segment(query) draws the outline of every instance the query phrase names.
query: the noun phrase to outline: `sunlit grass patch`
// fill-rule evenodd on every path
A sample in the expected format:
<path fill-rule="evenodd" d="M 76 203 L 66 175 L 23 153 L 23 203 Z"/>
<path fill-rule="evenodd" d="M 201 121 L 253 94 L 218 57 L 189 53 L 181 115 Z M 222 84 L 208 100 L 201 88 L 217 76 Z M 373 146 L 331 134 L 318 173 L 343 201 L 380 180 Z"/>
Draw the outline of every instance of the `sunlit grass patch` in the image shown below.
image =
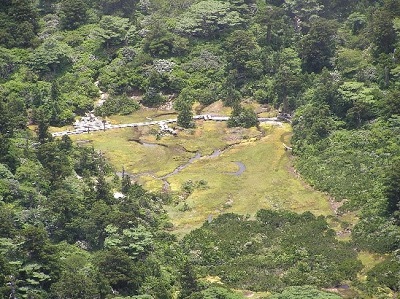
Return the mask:
<path fill-rule="evenodd" d="M 118 172 L 124 168 L 127 173 L 136 174 L 135 180 L 150 190 L 161 191 L 165 186 L 160 177 L 170 174 L 179 166 L 187 164 L 184 169 L 166 178 L 169 183 L 169 191 L 178 194 L 182 192 L 181 187 L 187 180 L 207 182 L 207 188 L 195 189 L 185 201 L 167 208 L 177 234 L 181 235 L 200 225 L 210 217 L 214 217 L 226 212 L 253 215 L 261 208 L 276 209 L 287 209 L 299 212 L 310 211 L 318 215 L 331 215 L 332 211 L 327 196 L 312 189 L 291 172 L 290 152 L 285 151 L 282 143 L 290 144 L 291 129 L 289 125 L 277 126 L 261 125 L 261 132 L 255 128 L 248 129 L 238 128 L 227 128 L 227 122 L 197 121 L 194 129 L 179 131 L 178 136 L 166 135 L 157 138 L 158 126 L 119 129 L 72 136 L 74 140 L 88 140 L 95 149 L 101 151 Z M 198 154 L 202 155 L 189 164 L 189 160 Z M 212 155 L 215 150 L 221 150 L 218 154 Z M 181 208 L 185 203 L 185 209 Z"/>
<path fill-rule="evenodd" d="M 177 114 L 174 110 L 169 111 L 153 109 L 149 109 L 145 110 L 136 111 L 131 114 L 127 115 L 115 115 L 107 117 L 106 116 L 106 120 L 113 124 L 138 123 L 136 122 L 147 122 L 152 120 L 156 120 L 177 119 Z"/>
<path fill-rule="evenodd" d="M 376 265 L 381 262 L 384 261 L 385 257 L 384 255 L 375 254 L 368 252 L 364 251 L 360 251 L 358 254 L 358 258 L 362 263 L 364 267 L 362 271 L 359 273 L 359 277 L 358 277 L 361 281 L 365 281 L 367 277 L 366 273 L 370 270 Z"/>
<path fill-rule="evenodd" d="M 84 140 L 88 140 L 95 149 L 102 152 L 104 155 L 116 169 L 120 171 L 125 168 L 126 172 L 133 174 L 142 173 L 153 173 L 157 176 L 161 176 L 170 173 L 177 167 L 189 159 L 192 154 L 180 151 L 175 148 L 164 147 L 157 145 L 152 146 L 140 144 L 134 141 L 130 141 L 134 134 L 132 127 L 124 129 L 110 130 L 103 132 L 98 132 L 73 136 L 72 137 L 75 141 Z"/>
<path fill-rule="evenodd" d="M 287 126 L 281 128 L 277 127 L 270 129 L 268 134 L 257 142 L 243 142 L 227 150 L 220 156 L 207 162 L 206 160 L 194 163 L 180 173 L 169 179 L 172 188 L 176 190 L 187 179 L 197 180 L 202 179 L 208 181 L 209 189 L 205 190 L 195 190 L 187 200 L 190 210 L 184 212 L 174 211 L 170 207 L 170 211 L 174 216 L 173 221 L 178 231 L 182 228 L 184 231 L 187 226 L 199 226 L 211 215 L 216 216 L 225 212 L 254 215 L 261 208 L 288 209 L 298 212 L 310 211 L 318 215 L 328 215 L 333 214 L 327 198 L 324 194 L 307 187 L 302 181 L 287 170 L 290 164 L 289 153 L 284 151 L 282 140 L 291 129 Z M 246 169 L 240 176 L 231 175 L 232 168 L 237 169 L 236 161 L 240 161 L 245 165 Z"/>

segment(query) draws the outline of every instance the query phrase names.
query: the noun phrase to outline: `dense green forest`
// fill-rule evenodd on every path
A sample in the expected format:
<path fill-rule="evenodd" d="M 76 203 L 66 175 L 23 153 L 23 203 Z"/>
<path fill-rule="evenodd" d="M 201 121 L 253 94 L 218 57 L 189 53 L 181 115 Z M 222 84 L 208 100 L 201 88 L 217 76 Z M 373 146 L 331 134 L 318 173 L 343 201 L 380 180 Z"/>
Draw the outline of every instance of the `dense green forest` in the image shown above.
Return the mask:
<path fill-rule="evenodd" d="M 243 298 L 236 290 L 264 291 L 267 298 L 395 298 L 400 290 L 400 1 L 394 0 L 4 0 L 0 4 L 0 293 L 2 298 L 77 298 Z M 256 114 L 249 107 L 248 102 L 261 104 L 293 116 L 293 162 L 299 174 L 313 187 L 326 192 L 342 204 L 338 214 L 350 212 L 357 214 L 357 223 L 342 224 L 351 232 L 351 240 L 339 241 L 324 216 L 280 210 L 261 210 L 254 216 L 225 214 L 192 231 L 181 240 L 169 232 L 172 226 L 164 207 L 172 202 L 171 194 L 150 192 L 126 177 L 119 178 L 100 152 L 74 144 L 68 136 L 54 140 L 48 130 L 52 126 L 65 126 L 92 109 L 100 116 L 131 113 L 143 107 L 160 107 L 172 99 L 181 127 L 192 127 L 193 104 L 205 106 L 220 100 L 233 109 L 229 126 L 257 126 Z M 356 254 L 361 251 L 380 254 L 383 259 L 360 277 L 363 266 Z M 94 108 L 100 90 L 110 95 L 104 105 Z M 330 288 L 350 287 L 351 292 L 329 293 Z M 113 196 L 117 191 L 123 194 L 122 198 Z"/>

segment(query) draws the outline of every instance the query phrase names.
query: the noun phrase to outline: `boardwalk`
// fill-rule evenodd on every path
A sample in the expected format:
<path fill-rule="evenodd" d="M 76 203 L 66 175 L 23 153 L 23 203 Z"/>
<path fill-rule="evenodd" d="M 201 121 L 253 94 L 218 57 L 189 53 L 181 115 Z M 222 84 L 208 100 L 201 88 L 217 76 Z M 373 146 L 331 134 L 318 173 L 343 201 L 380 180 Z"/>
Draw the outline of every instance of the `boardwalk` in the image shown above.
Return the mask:
<path fill-rule="evenodd" d="M 152 121 L 133 123 L 114 125 L 102 121 L 98 119 L 91 115 L 88 120 L 86 117 L 83 122 L 77 122 L 74 124 L 75 130 L 70 130 L 52 133 L 52 137 L 60 137 L 64 135 L 74 135 L 88 133 L 98 131 L 122 128 L 147 126 L 158 125 L 163 130 L 173 133 L 174 130 L 168 127 L 168 123 L 176 123 L 178 119 L 171 119 L 156 121 Z M 225 116 L 199 115 L 193 117 L 194 120 L 221 121 L 228 121 L 230 117 Z M 283 121 L 275 117 L 271 118 L 257 118 L 260 122 L 268 123 L 280 125 Z"/>

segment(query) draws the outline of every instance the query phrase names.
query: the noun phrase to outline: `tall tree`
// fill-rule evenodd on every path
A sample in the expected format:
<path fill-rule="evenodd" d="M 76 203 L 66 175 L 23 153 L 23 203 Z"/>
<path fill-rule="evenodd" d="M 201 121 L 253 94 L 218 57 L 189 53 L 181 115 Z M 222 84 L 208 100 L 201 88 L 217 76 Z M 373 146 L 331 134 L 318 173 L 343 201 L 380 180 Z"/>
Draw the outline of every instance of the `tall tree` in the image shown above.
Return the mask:
<path fill-rule="evenodd" d="M 244 30 L 236 30 L 229 35 L 226 39 L 224 43 L 224 47 L 227 52 L 227 57 L 230 68 L 236 70 L 237 74 L 236 82 L 245 81 L 250 78 L 255 78 L 262 74 L 262 65 L 260 59 L 260 48 L 258 45 L 254 36 L 251 32 Z"/>
<path fill-rule="evenodd" d="M 29 0 L 12 0 L 10 1 L 2 1 L 4 14 L 1 14 L 0 29 L 0 43 L 3 43 L 7 47 L 29 47 L 37 44 L 37 35 L 39 28 L 38 22 L 39 18 L 38 12 L 34 3 Z"/>
<path fill-rule="evenodd" d="M 61 3 L 60 13 L 61 21 L 61 26 L 66 29 L 75 29 L 81 25 L 85 24 L 88 16 L 87 11 L 88 7 L 86 1 L 82 0 L 63 0 Z"/>
<path fill-rule="evenodd" d="M 101 9 L 105 14 L 112 15 L 116 15 L 122 17 L 127 17 L 129 18 L 134 16 L 134 13 L 136 9 L 136 7 L 139 2 L 139 0 L 97 0 Z"/>
<path fill-rule="evenodd" d="M 190 128 L 194 127 L 193 117 L 192 106 L 190 103 L 183 103 L 180 108 L 179 113 L 177 119 L 177 124 L 182 127 L 185 128 Z"/>
<path fill-rule="evenodd" d="M 387 54 L 393 52 L 396 37 L 396 33 L 393 26 L 393 16 L 391 12 L 382 9 L 374 10 L 369 26 L 369 37 L 371 41 L 374 46 L 374 55 L 378 56 L 381 52 Z"/>
<path fill-rule="evenodd" d="M 324 67 L 331 68 L 331 59 L 335 53 L 335 36 L 337 29 L 337 24 L 333 21 L 328 20 L 321 18 L 319 18 L 311 23 L 310 31 L 301 39 L 299 53 L 302 60 L 303 71 L 319 73 Z"/>

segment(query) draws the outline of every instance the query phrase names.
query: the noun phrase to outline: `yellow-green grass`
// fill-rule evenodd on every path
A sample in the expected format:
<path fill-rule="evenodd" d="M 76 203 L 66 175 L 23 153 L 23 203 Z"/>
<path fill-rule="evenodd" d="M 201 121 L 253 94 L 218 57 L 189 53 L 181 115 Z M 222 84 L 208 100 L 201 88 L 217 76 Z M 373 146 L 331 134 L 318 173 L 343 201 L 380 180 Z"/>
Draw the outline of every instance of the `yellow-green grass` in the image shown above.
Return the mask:
<path fill-rule="evenodd" d="M 169 111 L 153 109 L 149 109 L 147 110 L 140 110 L 136 111 L 131 114 L 127 115 L 115 115 L 108 117 L 106 117 L 106 120 L 113 124 L 122 124 L 129 123 L 144 122 L 152 120 L 164 120 L 173 118 L 177 118 L 177 114 L 174 110 Z"/>
<path fill-rule="evenodd" d="M 196 128 L 191 130 L 187 130 L 179 132 L 179 137 L 168 135 L 162 138 L 159 142 L 169 146 L 178 145 L 190 152 L 200 152 L 203 156 L 211 154 L 214 150 L 223 149 L 227 146 L 239 142 L 243 139 L 243 135 L 249 138 L 261 135 L 256 129 L 228 129 L 225 122 L 201 121 L 196 121 Z"/>
<path fill-rule="evenodd" d="M 204 180 L 208 182 L 208 189 L 194 191 L 187 199 L 190 210 L 181 212 L 180 205 L 167 207 L 177 235 L 181 235 L 201 225 L 210 215 L 214 217 L 225 212 L 233 212 L 253 216 L 260 208 L 287 209 L 299 212 L 310 211 L 318 215 L 333 215 L 327 196 L 312 189 L 291 172 L 290 152 L 285 151 L 282 142 L 288 143 L 291 132 L 290 126 L 263 126 L 265 136 L 255 129 L 228 128 L 224 122 L 198 121 L 196 129 L 179 132 L 177 137 L 167 135 L 158 140 L 151 131 L 157 131 L 158 127 L 116 129 L 72 136 L 73 140 L 89 140 L 96 150 L 100 150 L 117 170 L 124 168 L 129 174 L 144 173 L 137 180 L 150 190 L 160 190 L 163 185 L 162 181 L 156 178 L 171 173 L 179 166 L 184 164 L 198 152 L 203 156 L 176 174 L 167 178 L 172 192 L 180 192 L 182 184 L 189 180 L 197 181 Z M 144 146 L 129 139 L 138 139 L 144 142 L 163 144 L 165 146 Z M 233 174 L 239 169 L 236 162 L 244 163 L 246 170 L 240 175 Z M 213 158 L 208 157 L 214 150 L 227 148 L 221 155 Z"/>
<path fill-rule="evenodd" d="M 204 107 L 198 103 L 194 104 L 193 108 L 196 113 L 205 114 L 225 115 L 230 115 L 232 108 L 225 106 L 221 100 L 219 100 L 209 105 Z"/>
<path fill-rule="evenodd" d="M 365 281 L 367 277 L 366 274 L 369 270 L 371 270 L 374 266 L 383 261 L 386 257 L 385 255 L 381 255 L 368 252 L 364 251 L 362 251 L 358 253 L 358 259 L 362 262 L 363 266 L 364 266 L 362 270 L 359 274 L 359 278 L 361 281 Z"/>
<path fill-rule="evenodd" d="M 77 142 L 88 141 L 97 150 L 102 152 L 115 168 L 120 171 L 124 168 L 128 172 L 132 174 L 141 173 L 148 173 L 157 176 L 162 176 L 171 172 L 177 167 L 187 161 L 193 155 L 183 151 L 178 147 L 149 146 L 145 146 L 133 141 L 129 141 L 129 139 L 135 138 L 135 133 L 133 128 L 126 128 L 110 130 L 104 132 L 100 131 L 92 133 L 79 135 L 72 135 L 71 138 Z M 149 181 L 148 176 L 143 178 L 143 182 Z"/>
<path fill-rule="evenodd" d="M 289 125 L 282 127 L 274 127 L 266 136 L 255 142 L 244 142 L 233 147 L 216 158 L 206 158 L 197 161 L 178 174 L 169 178 L 172 190 L 179 190 L 182 183 L 188 180 L 207 180 L 209 188 L 205 190 L 196 190 L 187 200 L 190 210 L 183 212 L 177 208 L 169 207 L 169 212 L 178 234 L 184 233 L 200 225 L 211 215 L 216 216 L 225 212 L 254 215 L 260 208 L 279 209 L 287 209 L 298 212 L 310 211 L 318 215 L 333 215 L 328 199 L 323 193 L 315 191 L 290 172 L 290 153 L 285 152 L 282 142 L 290 131 Z M 235 162 L 242 162 L 246 167 L 245 172 L 238 176 L 230 173 L 236 171 L 238 167 Z"/>

